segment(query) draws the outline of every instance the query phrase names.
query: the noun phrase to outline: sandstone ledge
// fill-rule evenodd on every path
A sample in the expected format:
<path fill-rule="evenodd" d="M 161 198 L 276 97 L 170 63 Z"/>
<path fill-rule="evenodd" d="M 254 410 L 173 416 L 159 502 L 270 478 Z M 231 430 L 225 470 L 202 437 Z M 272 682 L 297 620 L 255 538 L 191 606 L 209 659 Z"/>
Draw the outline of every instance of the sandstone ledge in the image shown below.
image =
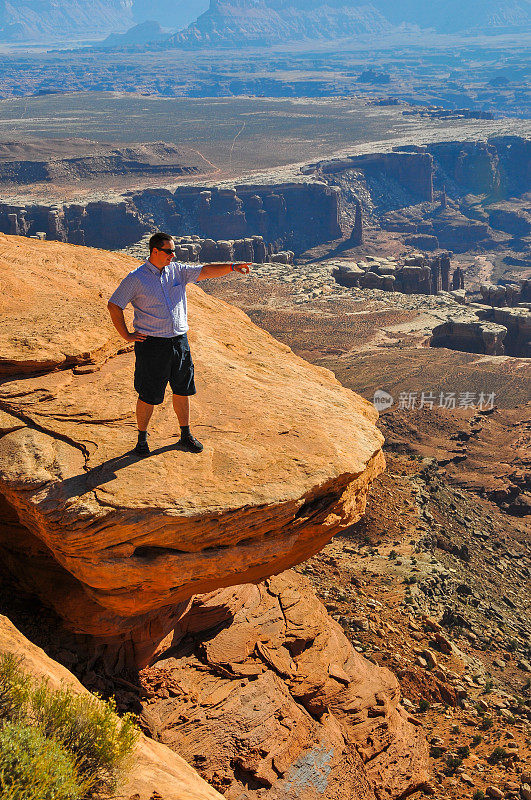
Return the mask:
<path fill-rule="evenodd" d="M 195 429 L 205 443 L 205 451 L 197 457 L 176 449 L 176 419 L 168 403 L 156 410 L 151 430 L 152 456 L 140 461 L 130 452 L 135 436 L 132 354 L 120 352 L 105 311 L 105 301 L 124 273 L 138 264 L 133 259 L 52 242 L 24 241 L 24 286 L 39 286 L 40 292 L 21 291 L 13 277 L 6 285 L 4 301 L 12 311 L 13 321 L 6 334 L 15 361 L 22 317 L 30 349 L 19 354 L 18 373 L 38 362 L 41 371 L 46 361 L 33 349 L 35 336 L 46 353 L 61 331 L 80 342 L 76 358 L 90 351 L 94 371 L 78 374 L 54 356 L 55 371 L 6 379 L 1 387 L 0 489 L 5 499 L 2 546 L 11 569 L 60 613 L 73 630 L 93 636 L 135 642 L 135 659 L 144 664 L 154 643 L 173 627 L 191 596 L 225 586 L 258 581 L 298 563 L 321 548 L 336 531 L 356 521 L 363 512 L 369 483 L 383 468 L 382 437 L 374 425 L 376 413 L 371 405 L 342 387 L 329 371 L 308 364 L 251 322 L 245 314 L 191 286 L 189 293 L 191 339 L 198 379 L 198 395 L 194 402 Z M 18 237 L 2 237 L 4 263 L 21 256 Z M 100 345 L 93 351 L 82 337 L 89 333 Z"/>

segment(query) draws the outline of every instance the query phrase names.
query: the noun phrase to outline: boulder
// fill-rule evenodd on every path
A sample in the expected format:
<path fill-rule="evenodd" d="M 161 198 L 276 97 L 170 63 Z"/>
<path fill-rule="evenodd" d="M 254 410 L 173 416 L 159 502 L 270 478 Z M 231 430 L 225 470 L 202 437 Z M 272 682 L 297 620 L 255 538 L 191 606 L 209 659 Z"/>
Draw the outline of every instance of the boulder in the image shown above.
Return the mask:
<path fill-rule="evenodd" d="M 0 440 L 0 490 L 4 523 L 0 539 L 3 556 L 13 573 L 61 615 L 71 630 L 95 638 L 139 665 L 149 662 L 166 633 L 174 627 L 192 596 L 226 586 L 260 581 L 310 557 L 338 531 L 358 520 L 364 511 L 369 482 L 383 469 L 382 438 L 374 423 L 377 415 L 372 405 L 342 387 L 328 370 L 308 364 L 251 322 L 244 313 L 204 293 L 199 287 L 189 287 L 190 339 L 197 370 L 198 395 L 194 402 L 194 429 L 206 446 L 200 457 L 178 450 L 177 422 L 169 402 L 156 409 L 151 428 L 151 457 L 141 461 L 130 451 L 136 438 L 131 348 L 115 335 L 106 312 L 106 300 L 123 275 L 139 264 L 131 258 L 53 242 L 40 242 L 2 236 L 2 318 L 3 370 L 9 374 L 0 389 L 4 434 Z M 70 368 L 89 361 L 89 371 Z"/>

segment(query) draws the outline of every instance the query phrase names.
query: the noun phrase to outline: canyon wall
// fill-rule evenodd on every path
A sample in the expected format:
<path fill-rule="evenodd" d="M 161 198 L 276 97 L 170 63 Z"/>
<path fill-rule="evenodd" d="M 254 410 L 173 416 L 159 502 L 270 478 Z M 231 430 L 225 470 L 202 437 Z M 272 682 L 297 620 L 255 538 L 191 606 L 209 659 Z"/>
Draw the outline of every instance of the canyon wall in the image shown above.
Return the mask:
<path fill-rule="evenodd" d="M 136 243 L 145 233 L 158 228 L 179 236 L 194 234 L 217 240 L 238 239 L 261 235 L 267 243 L 274 243 L 276 248 L 288 247 L 298 253 L 310 246 L 339 237 L 341 233 L 339 222 L 339 191 L 319 181 L 270 185 L 238 185 L 234 188 L 182 186 L 173 191 L 162 189 L 146 190 L 128 195 L 120 202 L 95 201 L 84 204 L 61 204 L 47 205 L 29 204 L 24 207 L 0 202 L 0 231 L 8 234 L 32 236 L 42 232 L 47 239 L 106 248 L 118 249 Z"/>
<path fill-rule="evenodd" d="M 305 174 L 319 173 L 324 176 L 349 170 L 355 170 L 363 173 L 369 178 L 380 178 L 384 176 L 393 180 L 407 191 L 417 202 L 422 200 L 433 201 L 433 193 L 432 177 L 433 171 L 433 159 L 431 155 L 419 147 L 416 152 L 401 152 L 375 153 L 339 158 L 316 162 L 302 169 Z"/>
<path fill-rule="evenodd" d="M 477 141 L 452 141 L 429 144 L 395 147 L 392 152 L 382 152 L 322 160 L 303 167 L 303 173 L 320 175 L 324 178 L 353 170 L 365 176 L 369 184 L 384 179 L 393 183 L 408 194 L 407 200 L 402 196 L 402 206 L 423 201 L 433 201 L 433 188 L 445 189 L 449 196 L 458 197 L 468 194 L 490 194 L 497 197 L 517 196 L 528 190 L 531 177 L 531 139 L 515 136 L 499 136 Z M 392 193 L 394 187 L 390 184 L 387 189 Z"/>
<path fill-rule="evenodd" d="M 475 214 L 460 198 L 470 193 L 488 195 L 493 199 L 522 194 L 530 183 L 531 143 L 524 138 L 506 136 L 475 142 L 446 142 L 421 146 L 406 146 L 393 152 L 373 153 L 318 161 L 300 169 L 309 178 L 280 183 L 243 183 L 232 186 L 182 185 L 174 189 L 149 189 L 127 193 L 114 202 L 98 200 L 84 203 L 36 204 L 0 204 L 0 232 L 115 249 L 131 246 L 153 229 L 163 229 L 177 236 L 195 235 L 215 241 L 242 240 L 260 236 L 271 251 L 288 249 L 298 254 L 314 246 L 343 236 L 340 217 L 351 219 L 353 246 L 363 241 L 362 216 L 369 208 L 360 204 L 360 197 L 368 192 L 370 209 L 384 229 L 404 234 L 404 244 L 428 250 L 447 248 L 459 253 L 493 240 L 491 225 L 519 237 L 529 234 L 529 219 L 522 213 L 501 208 Z M 442 191 L 442 203 L 434 203 L 434 185 Z M 25 169 L 37 170 L 36 162 L 27 161 Z M 76 159 L 79 169 L 84 160 Z M 158 157 L 165 157 L 160 147 Z"/>

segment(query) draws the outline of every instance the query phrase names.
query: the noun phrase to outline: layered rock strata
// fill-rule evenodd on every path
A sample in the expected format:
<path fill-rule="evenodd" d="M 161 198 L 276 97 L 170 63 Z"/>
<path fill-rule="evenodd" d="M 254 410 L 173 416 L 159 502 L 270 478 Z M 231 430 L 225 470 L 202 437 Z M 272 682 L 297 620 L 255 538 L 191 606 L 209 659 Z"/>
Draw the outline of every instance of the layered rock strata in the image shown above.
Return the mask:
<path fill-rule="evenodd" d="M 201 186 L 180 186 L 174 192 L 166 189 L 147 190 L 125 195 L 117 202 L 98 201 L 47 205 L 29 203 L 24 206 L 0 202 L 0 231 L 8 234 L 30 236 L 44 234 L 47 239 L 102 247 L 121 248 L 136 243 L 147 232 L 159 229 L 178 235 L 196 235 L 214 240 L 240 240 L 260 235 L 267 243 L 274 243 L 277 249 L 284 247 L 300 251 L 319 243 L 337 238 L 342 234 L 339 219 L 339 190 L 322 182 L 313 181 L 268 185 L 241 184 L 233 188 Z"/>
<path fill-rule="evenodd" d="M 147 688 L 152 681 L 166 689 L 146 707 L 144 719 L 161 741 L 182 755 L 230 800 L 329 800 L 340 797 L 370 800 L 403 797 L 422 787 L 426 779 L 426 750 L 421 730 L 400 705 L 398 680 L 388 671 L 368 661 L 353 649 L 339 624 L 329 618 L 323 605 L 318 602 L 307 579 L 290 570 L 257 586 L 233 587 L 196 598 L 177 626 L 169 656 L 160 661 L 141 678 Z"/>
<path fill-rule="evenodd" d="M 394 181 L 408 191 L 418 200 L 433 201 L 433 156 L 423 148 L 418 148 L 418 152 L 404 152 L 374 153 L 340 158 L 336 158 L 307 165 L 302 171 L 306 174 L 318 173 L 326 176 L 350 170 L 354 170 L 365 174 L 368 179 L 384 176 Z"/>
<path fill-rule="evenodd" d="M 393 152 L 374 153 L 330 159 L 312 163 L 302 169 L 305 174 L 320 174 L 324 176 L 354 170 L 365 174 L 370 178 L 377 178 L 382 174 L 410 192 L 410 202 L 421 200 L 434 201 L 433 188 L 434 182 L 450 196 L 462 196 L 468 194 L 494 193 L 499 196 L 519 196 L 529 188 L 531 139 L 515 136 L 498 136 L 478 141 L 455 141 L 396 147 Z M 518 231 L 523 230 L 523 223 L 518 223 Z"/>
<path fill-rule="evenodd" d="M 132 354 L 114 332 L 106 315 L 105 302 L 123 275 L 139 263 L 128 257 L 55 243 L 1 236 L 2 314 L 1 334 L 4 381 L 1 387 L 0 491 L 3 498 L 2 550 L 7 564 L 22 582 L 55 608 L 72 630 L 97 638 L 114 649 L 124 646 L 129 660 L 146 664 L 164 635 L 175 626 L 191 596 L 225 586 L 260 581 L 316 553 L 339 529 L 354 522 L 363 514 L 369 482 L 383 469 L 382 438 L 375 426 L 374 407 L 342 387 L 329 371 L 308 364 L 250 322 L 246 315 L 192 286 L 189 292 L 192 348 L 197 368 L 198 395 L 194 404 L 195 430 L 206 446 L 201 457 L 182 452 L 176 447 L 178 425 L 169 404 L 157 409 L 151 427 L 152 457 L 141 461 L 131 453 L 135 438 Z"/>

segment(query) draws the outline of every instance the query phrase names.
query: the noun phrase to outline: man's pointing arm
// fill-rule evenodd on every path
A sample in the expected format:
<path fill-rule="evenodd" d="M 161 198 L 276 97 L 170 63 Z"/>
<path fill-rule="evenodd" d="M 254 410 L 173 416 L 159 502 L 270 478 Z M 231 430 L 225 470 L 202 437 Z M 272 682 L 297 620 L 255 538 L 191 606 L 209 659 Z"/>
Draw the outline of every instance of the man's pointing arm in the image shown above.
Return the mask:
<path fill-rule="evenodd" d="M 202 268 L 197 280 L 202 280 L 208 278 L 218 277 L 229 274 L 232 271 L 247 275 L 250 272 L 251 264 L 243 262 L 235 262 L 233 263 L 217 263 L 205 264 Z"/>

